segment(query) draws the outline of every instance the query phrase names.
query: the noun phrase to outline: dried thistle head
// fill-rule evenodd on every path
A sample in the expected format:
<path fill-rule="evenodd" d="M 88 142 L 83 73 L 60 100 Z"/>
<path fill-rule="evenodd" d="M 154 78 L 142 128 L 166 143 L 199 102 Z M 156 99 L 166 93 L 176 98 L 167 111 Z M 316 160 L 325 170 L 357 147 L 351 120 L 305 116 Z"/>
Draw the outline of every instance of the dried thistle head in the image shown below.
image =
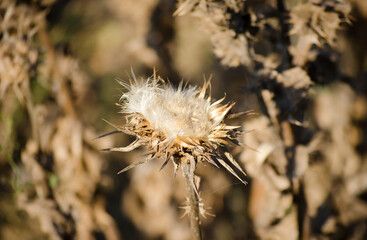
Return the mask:
<path fill-rule="evenodd" d="M 175 167 L 175 174 L 179 165 L 183 163 L 190 165 L 190 173 L 193 183 L 194 177 L 194 172 L 198 163 L 207 162 L 217 167 L 219 163 L 242 182 L 246 182 L 235 172 L 238 171 L 245 175 L 242 169 L 230 153 L 225 150 L 227 145 L 240 145 L 236 139 L 242 132 L 239 126 L 229 126 L 224 123 L 225 118 L 232 118 L 245 113 L 229 114 L 229 110 L 233 107 L 234 103 L 221 104 L 224 98 L 211 103 L 211 97 L 206 95 L 207 90 L 210 89 L 210 79 L 206 81 L 201 89 L 193 86 L 185 86 L 181 83 L 178 88 L 164 82 L 161 78 L 154 75 L 146 81 L 137 81 L 135 76 L 132 72 L 133 79 L 129 84 L 120 82 L 128 91 L 121 96 L 120 101 L 121 112 L 125 114 L 127 123 L 122 127 L 113 125 L 117 130 L 136 137 L 135 141 L 126 147 L 106 149 L 112 151 L 128 152 L 140 146 L 145 146 L 148 157 L 139 162 L 133 163 L 119 172 L 124 172 L 138 165 L 156 158 L 164 159 L 163 167 L 171 160 Z"/>

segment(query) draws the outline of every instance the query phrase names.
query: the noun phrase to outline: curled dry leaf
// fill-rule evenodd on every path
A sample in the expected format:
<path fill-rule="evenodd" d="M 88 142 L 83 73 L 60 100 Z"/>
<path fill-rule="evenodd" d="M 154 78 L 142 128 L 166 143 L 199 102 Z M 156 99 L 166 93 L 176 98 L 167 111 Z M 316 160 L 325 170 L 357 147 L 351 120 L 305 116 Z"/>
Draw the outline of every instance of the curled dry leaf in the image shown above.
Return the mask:
<path fill-rule="evenodd" d="M 22 101 L 24 101 L 24 97 L 20 85 L 29 80 L 31 69 L 37 64 L 38 56 L 38 51 L 33 42 L 33 39 L 35 34 L 44 20 L 45 12 L 38 12 L 35 9 L 23 4 L 18 5 L 13 1 L 9 0 L 5 0 L 0 3 L 0 24 L 1 28 L 0 47 L 0 98 L 2 98 L 6 92 L 8 88 L 12 88 L 16 93 L 18 98 Z"/>
<path fill-rule="evenodd" d="M 229 28 L 230 21 L 229 10 L 233 11 L 233 14 L 239 14 L 240 10 L 243 9 L 244 1 L 237 1 L 233 0 L 220 2 L 210 1 L 185 0 L 183 1 L 179 1 L 177 10 L 176 10 L 175 15 L 181 16 L 189 13 L 201 22 L 202 27 L 207 33 L 209 35 L 213 45 L 215 55 L 220 58 L 223 65 L 234 67 L 241 65 L 250 66 L 253 64 L 250 56 L 247 37 L 243 34 L 237 34 L 234 30 Z"/>
<path fill-rule="evenodd" d="M 316 4 L 311 2 L 299 4 L 292 8 L 290 15 L 290 21 L 292 27 L 289 33 L 292 37 L 292 46 L 289 46 L 289 50 L 293 57 L 293 64 L 300 66 L 303 66 L 306 62 L 310 60 L 310 51 L 312 46 L 315 45 L 320 47 L 325 42 L 332 46 L 336 45 L 337 30 L 341 28 L 341 23 L 347 21 L 350 10 L 350 6 L 344 3 L 340 4 L 339 1 L 324 1 L 319 4 Z M 325 11 L 326 7 L 331 8 L 333 11 Z"/>

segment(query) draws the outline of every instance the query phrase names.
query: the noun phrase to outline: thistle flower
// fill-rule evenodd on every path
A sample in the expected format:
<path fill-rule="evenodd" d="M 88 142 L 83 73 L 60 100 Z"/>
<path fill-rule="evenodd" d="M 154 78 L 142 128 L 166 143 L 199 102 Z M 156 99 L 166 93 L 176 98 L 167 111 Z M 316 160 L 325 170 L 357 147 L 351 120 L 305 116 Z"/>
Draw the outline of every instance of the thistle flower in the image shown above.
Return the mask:
<path fill-rule="evenodd" d="M 243 183 L 247 184 L 235 171 L 246 174 L 226 149 L 228 145 L 240 145 L 236 138 L 243 133 L 238 126 L 225 125 L 224 120 L 248 113 L 228 114 L 235 103 L 221 104 L 226 97 L 211 103 L 211 97 L 206 95 L 207 90 L 211 89 L 210 80 L 206 81 L 201 89 L 193 86 L 183 86 L 182 81 L 177 89 L 166 83 L 155 74 L 146 81 L 137 81 L 132 71 L 133 80 L 129 84 L 121 82 L 122 86 L 128 90 L 121 96 L 119 105 L 126 118 L 126 124 L 122 126 L 116 126 L 109 123 L 119 131 L 136 137 L 135 141 L 126 147 L 105 149 L 111 151 L 127 152 L 144 145 L 146 149 L 147 157 L 141 161 L 133 163 L 119 172 L 124 172 L 138 165 L 159 157 L 164 160 L 161 170 L 170 160 L 174 165 L 174 175 L 180 165 L 184 176 L 187 195 L 187 205 L 184 209 L 189 216 L 192 235 L 192 239 L 201 239 L 199 215 L 207 214 L 199 195 L 195 182 L 195 171 L 198 163 L 207 162 L 217 167 L 221 165 Z"/>
<path fill-rule="evenodd" d="M 123 126 L 116 126 L 112 124 L 117 130 L 136 137 L 135 141 L 126 147 L 113 148 L 105 150 L 127 152 L 135 149 L 140 146 L 145 146 L 147 157 L 141 161 L 133 163 L 119 172 L 124 172 L 138 165 L 156 158 L 165 160 L 161 168 L 162 170 L 170 160 L 174 164 L 175 175 L 180 164 L 189 164 L 190 183 L 194 186 L 194 174 L 197 164 L 207 162 L 217 167 L 221 165 L 243 183 L 247 183 L 236 173 L 236 170 L 244 175 L 246 174 L 226 149 L 227 145 L 240 145 L 236 139 L 242 132 L 239 126 L 230 126 L 225 124 L 224 120 L 248 113 L 228 114 L 235 103 L 221 104 L 226 97 L 211 103 L 211 97 L 206 95 L 207 90 L 211 89 L 210 80 L 206 81 L 201 89 L 193 86 L 183 86 L 182 81 L 177 89 L 167 83 L 155 74 L 146 81 L 137 81 L 132 71 L 133 80 L 129 84 L 121 82 L 122 86 L 128 90 L 120 98 L 121 113 L 125 114 L 127 123 Z"/>

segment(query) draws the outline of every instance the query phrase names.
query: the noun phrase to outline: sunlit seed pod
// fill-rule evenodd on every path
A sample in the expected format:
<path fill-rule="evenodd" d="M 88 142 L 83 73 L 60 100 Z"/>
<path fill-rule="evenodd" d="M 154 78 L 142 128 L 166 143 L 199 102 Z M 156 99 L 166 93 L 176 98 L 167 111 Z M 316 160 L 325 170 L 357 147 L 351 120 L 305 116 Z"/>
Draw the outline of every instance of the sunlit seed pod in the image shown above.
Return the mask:
<path fill-rule="evenodd" d="M 128 146 L 112 148 L 107 150 L 114 151 L 127 152 L 142 146 L 146 147 L 147 158 L 132 164 L 120 171 L 120 174 L 138 165 L 156 158 L 164 159 L 163 168 L 170 160 L 175 165 L 175 172 L 181 163 L 190 164 L 193 177 L 197 164 L 207 162 L 217 167 L 221 165 L 243 183 L 246 183 L 240 175 L 245 173 L 225 147 L 229 145 L 240 145 L 236 139 L 243 132 L 239 126 L 229 126 L 224 123 L 225 119 L 249 113 L 245 112 L 238 114 L 228 114 L 235 103 L 222 104 L 224 98 L 211 103 L 211 97 L 207 95 L 207 90 L 211 87 L 210 80 L 204 80 L 204 86 L 200 89 L 194 86 L 188 86 L 181 84 L 176 88 L 154 75 L 145 81 L 138 81 L 132 71 L 132 78 L 129 83 L 121 82 L 122 86 L 128 91 L 121 96 L 119 105 L 126 118 L 126 124 L 122 126 L 112 125 L 119 131 L 135 136 L 136 140 Z"/>

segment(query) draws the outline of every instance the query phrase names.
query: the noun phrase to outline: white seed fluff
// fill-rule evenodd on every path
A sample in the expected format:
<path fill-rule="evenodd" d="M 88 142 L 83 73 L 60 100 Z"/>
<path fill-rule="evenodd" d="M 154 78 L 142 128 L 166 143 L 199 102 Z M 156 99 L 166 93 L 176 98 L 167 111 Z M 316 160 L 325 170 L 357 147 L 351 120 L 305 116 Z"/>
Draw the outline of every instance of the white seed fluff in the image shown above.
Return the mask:
<path fill-rule="evenodd" d="M 207 98 L 203 97 L 199 97 L 200 92 L 197 88 L 192 86 L 184 87 L 180 86 L 176 89 L 168 84 L 161 85 L 157 80 L 151 78 L 144 82 L 136 82 L 132 85 L 122 84 L 129 91 L 122 95 L 120 100 L 125 107 L 122 112 L 128 114 L 134 114 L 139 113 L 151 124 L 154 129 L 164 133 L 167 139 L 174 139 L 177 137 L 202 138 L 207 138 L 210 133 L 224 119 L 224 114 L 217 114 L 212 111 L 215 104 L 211 104 Z"/>

